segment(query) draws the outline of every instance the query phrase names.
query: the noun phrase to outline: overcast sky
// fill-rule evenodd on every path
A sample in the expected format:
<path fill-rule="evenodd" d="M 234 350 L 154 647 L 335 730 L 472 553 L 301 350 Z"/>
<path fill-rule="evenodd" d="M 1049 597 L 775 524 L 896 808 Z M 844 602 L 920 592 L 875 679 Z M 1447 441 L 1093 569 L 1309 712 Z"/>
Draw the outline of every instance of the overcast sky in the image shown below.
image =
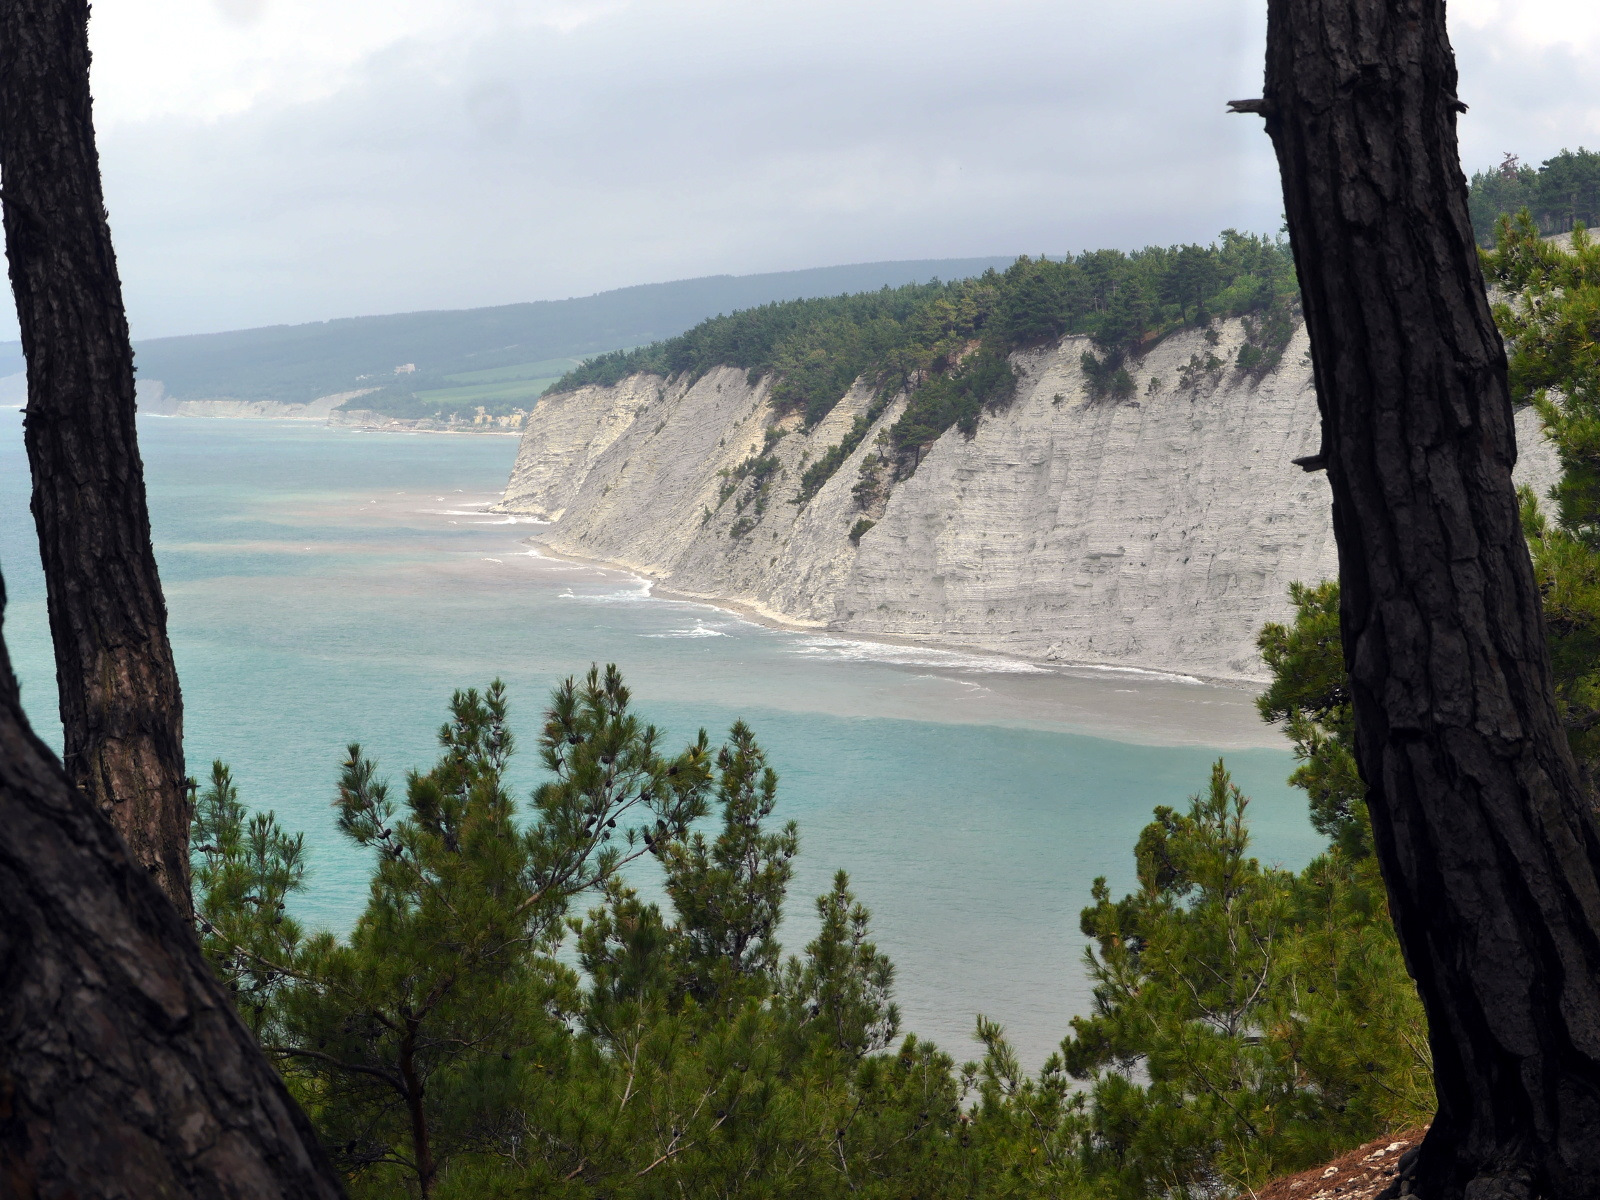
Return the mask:
<path fill-rule="evenodd" d="M 1225 100 L 1259 94 L 1265 0 L 373 0 L 101 0 L 91 22 L 96 110 L 107 198 L 135 337 L 362 314 L 564 297 L 642 282 L 876 260 L 1018 253 L 1207 240 L 1227 226 L 1275 232 L 1281 207 L 1261 121 L 1224 115 Z M 1512 150 L 1535 162 L 1566 146 L 1600 146 L 1600 6 L 1589 0 L 1457 0 L 1451 12 L 1462 77 L 1464 158 L 1469 172 Z M 16 337 L 9 304 L 0 317 L 0 338 Z"/>

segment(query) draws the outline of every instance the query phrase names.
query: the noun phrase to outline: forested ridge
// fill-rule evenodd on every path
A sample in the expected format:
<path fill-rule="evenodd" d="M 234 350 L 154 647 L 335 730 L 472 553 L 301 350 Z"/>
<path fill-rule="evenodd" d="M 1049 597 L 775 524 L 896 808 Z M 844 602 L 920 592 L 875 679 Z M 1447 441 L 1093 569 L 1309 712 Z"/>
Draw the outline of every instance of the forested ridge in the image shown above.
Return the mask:
<path fill-rule="evenodd" d="M 1083 359 L 1096 391 L 1121 398 L 1132 394 L 1132 380 L 1123 363 L 1177 329 L 1209 326 L 1215 318 L 1245 317 L 1250 336 L 1235 365 L 1256 374 L 1273 368 L 1292 334 L 1298 295 L 1290 252 L 1284 242 L 1227 229 L 1213 245 L 1152 247 L 1130 253 L 1106 249 L 1058 259 L 1021 257 L 1003 272 L 991 270 L 976 278 L 765 306 L 714 318 L 673 339 L 592 359 L 554 383 L 552 391 L 613 384 L 636 372 L 697 378 L 718 365 L 743 368 L 754 378 L 772 377 L 771 401 L 779 414 L 798 414 L 808 429 L 823 419 L 859 379 L 872 390 L 873 402 L 842 440 L 813 462 L 800 481 L 798 500 L 808 500 L 852 452 L 896 395 L 909 394 L 907 409 L 888 432 L 901 472 L 913 470 L 923 451 L 954 425 L 970 435 L 985 409 L 1004 407 L 1015 391 L 1016 375 L 1007 358 L 1013 351 L 1071 334 L 1089 335 L 1095 347 Z"/>
<path fill-rule="evenodd" d="M 1564 150 L 1536 167 L 1522 163 L 1516 155 L 1507 154 L 1498 167 L 1477 172 L 1470 179 L 1469 208 L 1477 240 L 1486 248 L 1494 244 L 1498 219 L 1527 210 L 1535 228 L 1544 235 L 1570 232 L 1578 223 L 1590 228 L 1600 221 L 1600 153 L 1580 148 L 1576 151 Z"/>
<path fill-rule="evenodd" d="M 477 404 L 496 412 L 529 407 L 550 382 L 584 356 L 673 336 L 711 315 L 782 298 L 821 295 L 943 275 L 964 277 L 1008 260 L 998 257 L 869 263 L 742 276 L 725 275 L 633 286 L 581 297 L 480 308 L 362 316 L 299 324 L 139 340 L 134 346 L 142 381 L 159 381 L 173 400 L 225 398 L 298 404 L 346 391 L 374 389 L 351 404 L 405 417 L 431 417 L 456 411 L 470 415 Z M 14 347 L 0 342 L 0 376 L 22 368 Z M 394 368 L 408 364 L 416 371 L 397 374 Z"/>
<path fill-rule="evenodd" d="M 1291 330 L 1298 290 L 1287 242 L 1226 230 L 1213 245 L 1152 246 L 1139 251 L 1097 250 L 1057 259 L 1021 257 L 1003 271 L 991 267 L 977 278 L 762 305 L 703 321 L 682 334 L 634 349 L 596 355 L 556 380 L 550 391 L 611 385 L 634 373 L 698 377 L 716 366 L 734 366 L 774 380 L 772 399 L 780 411 L 799 412 L 809 427 L 823 418 L 859 378 L 881 395 L 912 391 L 914 409 L 894 432 L 897 449 L 923 448 L 952 425 L 971 426 L 986 405 L 1005 403 L 1011 382 L 987 360 L 1067 334 L 1090 335 L 1100 352 L 1088 366 L 1094 384 L 1110 392 L 1129 385 L 1116 374 L 1124 359 L 1179 328 L 1208 325 L 1214 318 L 1257 318 L 1237 365 L 1259 373 L 1274 366 Z M 1564 150 L 1535 169 L 1510 155 L 1498 168 L 1476 172 L 1470 180 L 1469 203 L 1479 241 L 1491 247 L 1499 219 L 1526 209 L 1540 234 L 1562 233 L 1600 220 L 1600 152 Z"/>

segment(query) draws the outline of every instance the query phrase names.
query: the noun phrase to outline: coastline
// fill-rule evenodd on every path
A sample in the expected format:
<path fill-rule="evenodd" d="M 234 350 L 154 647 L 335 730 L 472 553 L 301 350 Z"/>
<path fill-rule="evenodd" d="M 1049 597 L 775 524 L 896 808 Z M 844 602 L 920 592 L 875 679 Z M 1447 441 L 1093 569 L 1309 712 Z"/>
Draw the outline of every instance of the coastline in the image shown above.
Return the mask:
<path fill-rule="evenodd" d="M 546 558 L 630 574 L 648 584 L 651 597 L 694 604 L 731 614 L 770 629 L 827 636 L 844 641 L 960 654 L 1003 662 L 1023 664 L 1039 672 L 1066 676 L 1082 672 L 1110 678 L 1120 676 L 1181 684 L 1210 686 L 1257 695 L 1266 686 L 1263 680 L 1166 670 L 1115 663 L 1035 658 L 933 638 L 853 631 L 821 622 L 804 622 L 750 601 L 671 588 L 649 569 L 625 561 L 599 558 L 555 547 L 535 534 L 521 540 Z"/>
<path fill-rule="evenodd" d="M 139 411 L 138 416 L 162 419 L 204 422 L 229 422 L 251 425 L 281 425 L 318 428 L 353 433 L 379 433 L 460 435 L 475 437 L 521 437 L 521 431 L 509 429 L 479 429 L 463 428 L 453 429 L 345 424 L 317 417 L 275 416 L 227 416 L 163 413 L 145 409 Z M 7 407 L 22 408 L 22 404 Z"/>
<path fill-rule="evenodd" d="M 479 430 L 362 426 L 327 423 L 324 427 L 355 433 L 433 434 L 452 436 L 489 437 L 512 437 L 521 439 L 521 430 Z"/>

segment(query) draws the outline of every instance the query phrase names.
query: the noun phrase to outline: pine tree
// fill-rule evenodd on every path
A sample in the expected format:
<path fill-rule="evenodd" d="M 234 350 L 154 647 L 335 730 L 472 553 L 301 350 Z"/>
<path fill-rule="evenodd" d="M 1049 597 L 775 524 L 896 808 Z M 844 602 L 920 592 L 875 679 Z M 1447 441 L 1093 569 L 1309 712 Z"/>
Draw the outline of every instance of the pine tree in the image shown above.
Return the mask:
<path fill-rule="evenodd" d="M 1160 808 L 1135 849 L 1141 890 L 1115 903 L 1100 881 L 1083 926 L 1093 937 L 1097 1007 L 1037 1075 L 1026 1072 L 998 1024 L 978 1017 L 979 1060 L 960 1067 L 936 1045 L 899 1031 L 892 964 L 871 938 L 870 917 L 841 870 L 816 904 L 820 927 L 802 954 L 784 959 L 777 937 L 799 836 L 792 823 L 773 828 L 779 784 L 751 730 L 739 722 L 715 752 L 703 733 L 668 761 L 613 668 L 555 689 L 539 744 L 550 778 L 536 789 L 533 820 L 525 829 L 502 782 L 513 748 L 503 688 L 457 693 L 434 768 L 410 774 L 400 802 L 355 746 L 338 777 L 341 829 L 373 854 L 372 897 L 349 938 L 304 934 L 286 909 L 305 872 L 304 843 L 243 806 L 228 770 L 218 763 L 196 809 L 196 864 L 207 952 L 309 1110 L 357 1196 L 645 1198 L 734 1193 L 782 1197 L 1137 1197 L 1239 1186 L 1325 1157 L 1416 1116 L 1428 1075 L 1415 997 L 1408 988 L 1370 854 L 1354 861 L 1336 845 L 1297 877 L 1249 858 L 1245 800 L 1220 766 L 1186 813 Z M 1331 678 L 1318 593 L 1309 590 L 1275 669 L 1281 694 L 1309 707 L 1317 690 L 1287 677 Z M 564 917 L 568 902 L 589 893 L 599 901 L 581 920 Z M 660 868 L 661 903 L 641 899 L 653 861 Z M 576 933 L 576 972 L 556 951 L 563 932 Z"/>
<path fill-rule="evenodd" d="M 777 833 L 767 833 L 762 825 L 777 804 L 777 775 L 768 765 L 748 726 L 738 721 L 717 757 L 717 801 L 724 827 L 712 843 L 697 831 L 682 843 L 669 843 L 662 855 L 666 890 L 679 917 L 683 979 L 688 991 L 703 1003 L 740 994 L 748 983 L 760 993 L 770 992 L 781 950 L 776 934 L 798 844 L 798 828 L 790 821 Z"/>
<path fill-rule="evenodd" d="M 851 892 L 848 873 L 837 871 L 831 892 L 818 897 L 815 905 L 822 924 L 818 936 L 806 948 L 805 961 L 791 959 L 787 965 L 783 990 L 801 1028 L 821 1031 L 835 1048 L 858 1057 L 883 1050 L 891 1044 L 899 1032 L 900 1014 L 892 999 L 894 967 L 868 938 L 870 915 Z"/>
<path fill-rule="evenodd" d="M 1289 596 L 1297 614 L 1291 627 L 1269 622 L 1258 637 L 1258 645 L 1273 679 L 1256 701 L 1264 721 L 1283 724 L 1300 764 L 1289 781 L 1307 791 L 1312 825 L 1321 834 L 1336 842 L 1352 861 L 1371 854 L 1371 834 L 1365 796 L 1352 749 L 1353 721 L 1340 637 L 1337 581 L 1326 581 L 1315 586 L 1292 583 Z"/>
<path fill-rule="evenodd" d="M 1324 1159 L 1379 1133 L 1426 1118 L 1430 1083 L 1419 1005 L 1407 979 L 1370 856 L 1353 863 L 1336 845 L 1297 876 L 1248 857 L 1247 801 L 1219 761 L 1208 790 L 1194 797 L 1186 814 L 1159 807 L 1135 849 L 1140 890 L 1114 902 L 1103 878 L 1094 883 L 1095 905 L 1083 911 L 1082 928 L 1094 942 L 1085 959 L 1095 985 L 1093 1013 L 1075 1020 L 1059 1066 L 1089 1085 L 1081 1153 L 1090 1173 L 1113 1181 L 1125 1196 L 1241 1190 Z"/>
<path fill-rule="evenodd" d="M 285 977 L 274 965 L 295 960 L 303 937 L 301 926 L 287 911 L 289 898 L 303 887 L 306 868 L 303 834 L 288 835 L 279 825 L 273 812 L 250 814 L 240 799 L 229 768 L 219 760 L 213 762 L 209 786 L 198 796 L 192 820 L 192 875 L 203 950 L 230 992 L 242 1017 L 259 1034 Z"/>
<path fill-rule="evenodd" d="M 535 791 L 536 822 L 522 830 L 502 776 L 514 748 L 503 685 L 456 693 L 439 739 L 444 753 L 432 771 L 408 775 L 403 806 L 395 803 L 372 762 L 353 744 L 341 769 L 337 803 L 341 832 L 375 856 L 369 905 L 347 941 L 323 933 L 304 940 L 282 916 L 283 896 L 299 884 L 299 840 L 282 836 L 269 814 L 245 821 L 226 771 L 218 765 L 200 813 L 208 837 L 202 905 L 210 950 L 229 980 L 256 998 L 255 1026 L 351 1179 L 379 1190 L 404 1177 L 426 1198 L 448 1160 L 490 1137 L 508 1114 L 498 1101 L 516 1093 L 530 1048 L 561 1044 L 566 1034 L 554 1015 L 577 1007 L 576 978 L 549 955 L 571 897 L 604 884 L 657 840 L 678 838 L 705 811 L 709 784 L 704 735 L 673 760 L 660 756 L 656 731 L 632 717 L 627 690 L 613 667 L 557 688 L 540 743 L 555 779 Z"/>

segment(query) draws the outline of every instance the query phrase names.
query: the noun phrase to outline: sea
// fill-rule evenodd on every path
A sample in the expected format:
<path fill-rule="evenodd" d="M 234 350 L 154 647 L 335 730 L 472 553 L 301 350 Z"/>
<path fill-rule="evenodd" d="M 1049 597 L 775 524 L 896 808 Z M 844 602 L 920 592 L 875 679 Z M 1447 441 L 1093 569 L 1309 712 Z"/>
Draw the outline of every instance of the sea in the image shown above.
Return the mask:
<path fill-rule="evenodd" d="M 523 800 L 542 777 L 535 744 L 550 688 L 594 663 L 619 665 L 638 710 L 679 745 L 704 727 L 716 740 L 740 717 L 750 724 L 781 779 L 776 819 L 797 821 L 802 839 L 781 940 L 799 953 L 816 928 L 812 900 L 842 867 L 871 913 L 874 940 L 893 959 L 904 1028 L 969 1059 L 976 1014 L 1001 1022 L 1027 1065 L 1038 1067 L 1092 1003 L 1078 918 L 1099 875 L 1119 894 L 1134 885 L 1133 844 L 1155 805 L 1185 806 L 1220 756 L 1249 796 L 1254 851 L 1263 861 L 1297 868 L 1319 852 L 1282 734 L 1259 721 L 1251 692 L 1150 671 L 1042 667 L 1015 659 L 769 627 L 722 608 L 656 595 L 650 582 L 631 573 L 551 558 L 527 543 L 537 524 L 491 513 L 517 451 L 513 436 L 365 433 L 304 423 L 142 416 L 138 422 L 154 532 L 183 692 L 189 773 L 204 779 L 214 758 L 229 763 L 245 803 L 306 834 L 311 872 L 296 912 L 309 926 L 347 931 L 366 902 L 370 857 L 338 834 L 331 802 L 346 745 L 357 741 L 399 788 L 408 769 L 430 766 L 452 691 L 504 680 L 521 749 L 511 775 Z M 31 517 L 20 411 L 0 409 L 0 563 L 8 596 L 3 628 L 34 728 L 60 746 L 44 589 Z M 636 883 L 651 895 L 660 884 L 642 867 Z"/>

